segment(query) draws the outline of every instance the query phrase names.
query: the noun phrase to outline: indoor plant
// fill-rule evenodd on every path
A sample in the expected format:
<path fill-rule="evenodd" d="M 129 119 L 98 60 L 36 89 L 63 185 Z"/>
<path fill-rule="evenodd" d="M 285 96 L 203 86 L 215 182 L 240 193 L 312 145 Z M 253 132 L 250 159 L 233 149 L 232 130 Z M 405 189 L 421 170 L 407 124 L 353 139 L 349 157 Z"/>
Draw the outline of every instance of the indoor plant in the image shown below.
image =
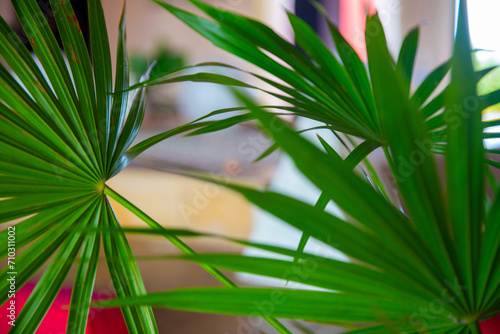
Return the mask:
<path fill-rule="evenodd" d="M 1 305 L 7 301 L 13 308 L 8 315 L 12 333 L 34 333 L 54 300 L 73 264 L 78 263 L 73 289 L 67 329 L 67 333 L 85 333 L 86 326 L 101 246 L 101 242 L 116 295 L 120 297 L 138 296 L 146 292 L 134 257 L 127 240 L 113 213 L 108 197 L 114 198 L 130 210 L 143 218 L 141 211 L 109 188 L 104 182 L 118 173 L 142 150 L 167 137 L 200 125 L 192 125 L 171 131 L 162 137 L 146 140 L 131 153 L 131 145 L 143 120 L 146 88 L 138 89 L 132 103 L 128 106 L 129 86 L 129 75 L 125 41 L 125 20 L 123 14 L 120 26 L 114 86 L 112 80 L 110 48 L 100 0 L 88 0 L 90 35 L 90 55 L 69 0 L 51 0 L 50 4 L 64 47 L 64 52 L 60 49 L 40 7 L 35 0 L 17 0 L 12 3 L 33 49 L 34 57 L 3 19 L 0 19 L 0 55 L 4 61 L 0 65 L 0 222 L 4 228 L 0 233 L 3 246 L 0 253 L 6 264 L 0 275 Z M 158 332 L 151 308 L 142 306 L 122 308 L 129 331 L 133 333 L 153 333 Z M 15 293 L 47 262 L 48 265 L 21 312 L 15 305 Z M 172 232 L 166 238 L 187 254 L 195 253 Z M 210 266 L 203 267 L 227 286 L 235 286 L 225 276 Z M 150 219 L 144 218 L 155 230 L 165 232 L 163 227 Z M 15 219 L 23 220 L 13 226 Z M 270 317 L 269 322 L 280 324 Z M 141 81 L 148 77 L 147 71 Z"/>
<path fill-rule="evenodd" d="M 498 313 L 499 250 L 497 196 L 492 196 L 489 208 L 484 185 L 485 155 L 480 109 L 496 101 L 496 93 L 478 99 L 474 86 L 481 74 L 472 71 L 463 9 L 456 47 L 448 107 L 476 101 L 469 109 L 451 108 L 439 117 L 445 94 L 420 107 L 435 88 L 435 81 L 447 73 L 447 64 L 431 74 L 415 97 L 408 99 L 409 83 L 400 77 L 410 78 L 416 33 L 410 35 L 395 69 L 386 48 L 380 24 L 375 16 L 368 21 L 380 32 L 371 36 L 369 51 L 370 82 L 362 64 L 344 43 L 343 61 L 347 68 L 337 66 L 308 28 L 295 18 L 298 41 L 316 43 L 305 49 L 316 62 L 298 55 L 291 44 L 285 44 L 261 24 L 258 29 L 234 29 L 257 24 L 196 2 L 229 28 L 168 7 L 230 51 L 245 55 L 248 40 L 235 34 L 258 32 L 260 45 L 249 48 L 256 63 L 274 70 L 255 50 L 269 47 L 296 66 L 293 70 L 278 67 L 277 71 L 293 89 L 281 85 L 292 112 L 320 120 L 334 130 L 365 139 L 344 162 L 325 142 L 326 154 L 241 96 L 251 113 L 215 122 L 199 121 L 129 147 L 142 119 L 145 89 L 141 87 L 126 117 L 127 71 L 122 20 L 114 93 L 111 94 L 110 55 L 100 1 L 89 0 L 92 65 L 68 1 L 51 0 L 68 57 L 70 72 L 34 0 L 12 1 L 44 69 L 45 77 L 4 21 L 0 22 L 0 54 L 19 81 L 1 66 L 0 189 L 0 223 L 28 217 L 16 226 L 15 248 L 8 242 L 10 228 L 1 232 L 10 248 L 24 249 L 11 268 L 5 267 L 1 275 L 2 302 L 8 297 L 10 271 L 16 270 L 15 288 L 19 288 L 52 254 L 56 254 L 16 322 L 15 333 L 34 333 L 74 261 L 78 259 L 78 273 L 74 285 L 68 332 L 84 333 L 101 239 L 107 263 L 119 300 L 104 302 L 100 305 L 121 305 L 130 332 L 153 333 L 157 330 L 148 304 L 200 311 L 263 316 L 282 333 L 290 332 L 271 317 L 278 316 L 336 323 L 352 327 L 355 322 L 379 323 L 373 328 L 356 329 L 360 332 L 479 332 L 477 320 Z M 233 255 L 196 255 L 175 234 L 197 235 L 188 231 L 168 231 L 104 184 L 145 149 L 175 134 L 200 127 L 199 133 L 216 130 L 253 118 L 259 119 L 285 151 L 293 157 L 301 171 L 323 190 L 324 195 L 316 208 L 285 196 L 228 184 L 265 209 L 304 231 L 306 241 L 308 235 L 323 240 L 362 262 L 346 263 L 267 245 L 252 245 L 290 256 L 290 261 L 249 258 Z M 190 289 L 146 296 L 132 252 L 106 198 L 113 197 L 149 224 L 155 234 L 162 234 L 226 285 L 227 289 Z M 384 145 L 408 211 L 405 215 L 351 171 L 372 149 Z M 225 269 L 252 272 L 331 289 L 342 293 L 260 289 L 238 289 L 211 265 Z M 441 197 L 431 150 L 442 152 L 447 147 L 449 203 Z M 317 209 L 332 198 L 359 223 L 353 225 Z M 330 71 L 341 71 L 352 84 L 347 93 L 315 67 L 323 64 Z M 203 80 L 247 86 L 235 80 L 209 73 L 160 81 Z M 406 174 L 401 161 L 412 161 L 418 151 L 424 157 Z M 426 128 L 417 109 L 429 116 Z M 498 187 L 495 179 L 488 178 L 495 193 Z M 10 249 L 4 248 L 1 257 L 9 258 Z M 343 41 L 332 26 L 337 42 Z M 467 210 L 466 216 L 454 209 Z"/>
<path fill-rule="evenodd" d="M 290 256 L 289 261 L 220 254 L 191 256 L 186 259 L 228 270 L 241 271 L 299 282 L 326 289 L 320 292 L 284 289 L 186 289 L 99 303 L 103 305 L 152 305 L 187 310 L 246 315 L 260 315 L 299 319 L 344 325 L 357 333 L 403 332 L 408 333 L 480 333 L 480 320 L 500 313 L 500 256 L 498 182 L 491 174 L 488 165 L 498 165 L 486 154 L 498 152 L 485 149 L 483 140 L 499 134 L 484 134 L 484 129 L 499 122 L 482 122 L 482 110 L 498 102 L 498 92 L 479 97 L 476 90 L 477 81 L 490 70 L 477 73 L 473 71 L 467 22 L 466 1 L 461 1 L 453 58 L 431 74 L 414 93 L 409 90 L 418 35 L 417 29 L 406 38 L 397 63 L 391 58 L 380 21 L 376 15 L 367 19 L 368 74 L 357 56 L 334 27 L 330 26 L 341 62 L 332 54 L 306 24 L 293 15 L 289 15 L 299 46 L 307 53 L 306 57 L 263 24 L 194 0 L 189 0 L 214 20 L 206 19 L 161 2 L 157 2 L 218 46 L 266 70 L 284 83 L 259 77 L 284 93 L 274 94 L 292 105 L 284 108 L 297 115 L 320 120 L 333 131 L 358 138 L 350 155 L 344 160 L 322 140 L 326 153 L 301 137 L 281 121 L 240 94 L 250 113 L 219 121 L 220 128 L 256 118 L 275 140 L 278 146 L 291 156 L 300 171 L 324 193 L 315 207 L 280 194 L 227 184 L 258 206 L 304 232 L 304 241 L 310 235 L 349 255 L 355 261 L 346 263 L 302 253 L 303 243 L 296 252 L 268 245 L 253 245 Z M 376 147 L 383 147 L 403 203 L 403 208 L 392 204 L 374 174 L 367 173 L 373 187 L 351 170 Z M 180 77 L 176 80 L 204 80 L 239 86 L 250 85 L 205 73 L 195 76 Z M 335 217 L 320 210 L 331 198 L 353 221 Z M 451 66 L 451 83 L 436 98 L 429 98 Z M 439 178 L 433 153 L 443 154 L 446 162 L 446 180 Z M 356 323 L 373 324 L 369 327 L 357 328 Z M 149 84 L 171 82 L 170 77 Z M 440 180 L 446 183 L 446 192 L 441 191 Z M 275 55 L 280 61 L 270 58 L 264 51 Z"/>

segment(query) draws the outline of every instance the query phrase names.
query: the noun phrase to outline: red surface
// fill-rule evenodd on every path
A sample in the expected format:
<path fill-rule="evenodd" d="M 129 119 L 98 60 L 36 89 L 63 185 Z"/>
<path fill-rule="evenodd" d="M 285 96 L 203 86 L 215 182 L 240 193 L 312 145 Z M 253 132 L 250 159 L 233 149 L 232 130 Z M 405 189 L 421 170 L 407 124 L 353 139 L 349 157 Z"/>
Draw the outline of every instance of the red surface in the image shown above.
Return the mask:
<path fill-rule="evenodd" d="M 71 288 L 62 288 L 35 334 L 65 334 L 69 312 L 69 307 L 71 295 Z M 90 310 L 88 323 L 85 334 L 128 334 L 120 309 L 104 309 L 96 308 Z M 14 298 L 16 309 L 18 315 L 20 310 L 28 298 L 35 285 L 33 284 L 27 284 L 16 293 Z M 4 334 L 8 332 L 11 327 L 5 319 L 9 312 L 8 307 L 10 300 L 1 307 L 2 321 L 0 321 L 0 334 Z M 95 300 L 101 298 L 93 298 Z"/>
<path fill-rule="evenodd" d="M 480 327 L 483 334 L 500 334 L 500 314 L 495 317 L 491 318 L 484 322 L 480 323 Z"/>

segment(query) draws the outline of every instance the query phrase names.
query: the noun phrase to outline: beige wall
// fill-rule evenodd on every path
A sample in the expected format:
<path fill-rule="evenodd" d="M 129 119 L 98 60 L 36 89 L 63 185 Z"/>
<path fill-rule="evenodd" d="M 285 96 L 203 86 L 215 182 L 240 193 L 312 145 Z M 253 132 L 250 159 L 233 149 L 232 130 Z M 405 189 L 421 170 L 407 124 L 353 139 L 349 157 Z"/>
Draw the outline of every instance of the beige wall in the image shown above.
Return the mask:
<path fill-rule="evenodd" d="M 12 6 L 10 1 L 2 0 L 0 0 L 0 15 L 9 23 L 15 18 L 15 14 Z"/>

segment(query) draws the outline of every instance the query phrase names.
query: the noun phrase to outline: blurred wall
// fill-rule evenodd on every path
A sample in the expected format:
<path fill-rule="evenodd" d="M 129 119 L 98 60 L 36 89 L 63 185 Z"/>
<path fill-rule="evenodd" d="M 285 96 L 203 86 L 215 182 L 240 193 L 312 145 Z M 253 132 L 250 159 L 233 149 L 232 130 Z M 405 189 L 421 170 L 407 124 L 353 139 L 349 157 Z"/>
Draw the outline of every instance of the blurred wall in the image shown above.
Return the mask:
<path fill-rule="evenodd" d="M 455 6 L 455 0 L 375 0 L 378 8 L 379 14 L 384 25 L 393 55 L 397 57 L 403 40 L 407 33 L 417 26 L 420 26 L 420 38 L 415 70 L 415 75 L 414 79 L 416 83 L 420 83 L 428 72 L 447 60 L 451 56 L 454 36 Z"/>
<path fill-rule="evenodd" d="M 392 52 L 396 56 L 405 35 L 417 25 L 421 26 L 420 54 L 417 60 L 417 76 L 429 70 L 447 59 L 451 53 L 454 25 L 455 0 L 374 0 L 386 30 Z M 196 61 L 202 58 L 231 58 L 231 62 L 241 63 L 241 61 L 220 50 L 207 41 L 170 14 L 149 0 L 127 0 L 127 22 L 128 44 L 129 50 L 151 53 L 162 43 L 166 43 L 175 50 L 186 52 L 190 62 Z M 288 39 L 293 39 L 283 8 L 293 9 L 293 0 L 207 0 L 208 3 L 253 17 L 258 18 L 269 24 Z M 106 16 L 113 54 L 115 49 L 118 24 L 123 4 L 122 0 L 102 0 Z M 10 1 L 2 0 L 0 4 L 0 14 L 8 20 L 13 16 Z M 193 9 L 192 5 L 187 4 L 187 0 L 163 0 L 179 7 Z"/>

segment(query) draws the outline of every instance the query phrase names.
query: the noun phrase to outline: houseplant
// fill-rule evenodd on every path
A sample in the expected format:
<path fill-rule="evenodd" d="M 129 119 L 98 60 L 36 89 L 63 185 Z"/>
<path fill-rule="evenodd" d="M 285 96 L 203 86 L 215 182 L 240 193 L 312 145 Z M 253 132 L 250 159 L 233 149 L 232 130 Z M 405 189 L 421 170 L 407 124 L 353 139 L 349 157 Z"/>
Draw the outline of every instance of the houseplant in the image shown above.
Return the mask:
<path fill-rule="evenodd" d="M 475 182 L 461 175 L 483 178 L 485 149 L 479 143 L 483 134 L 478 110 L 497 101 L 497 93 L 479 99 L 483 104 L 463 116 L 459 109 L 449 108 L 444 116 L 436 115 L 426 129 L 435 134 L 429 140 L 416 107 L 408 100 L 409 85 L 400 79 L 401 73 L 411 74 L 415 32 L 408 40 L 396 73 L 386 50 L 382 34 L 371 35 L 370 60 L 371 83 L 366 80 L 358 60 L 344 45 L 348 77 L 360 75 L 349 93 L 361 95 L 349 109 L 340 108 L 314 84 L 328 90 L 337 83 L 327 81 L 299 55 L 298 70 L 277 69 L 294 88 L 280 87 L 293 98 L 284 97 L 293 105 L 284 109 L 320 120 L 335 130 L 369 140 L 358 146 L 344 163 L 325 143 L 328 154 L 323 153 L 242 96 L 251 113 L 213 122 L 202 120 L 157 136 L 130 147 L 143 115 L 145 90 L 140 84 L 134 103 L 129 107 L 125 102 L 128 88 L 124 20 L 121 25 L 115 84 L 112 90 L 109 50 L 100 0 L 89 0 L 92 58 L 88 54 L 68 1 L 51 0 L 68 58 L 69 70 L 34 0 L 18 0 L 13 3 L 41 64 L 42 71 L 6 24 L 0 19 L 0 54 L 8 66 L 0 66 L 1 125 L 0 130 L 0 223 L 6 224 L 17 218 L 27 219 L 0 232 L 8 247 L 2 250 L 2 258 L 9 260 L 11 249 L 24 251 L 1 272 L 2 303 L 6 301 L 11 287 L 18 290 L 45 262 L 50 263 L 11 330 L 18 333 L 34 333 L 56 295 L 73 262 L 78 261 L 67 332 L 84 333 L 101 240 L 110 274 L 119 300 L 104 302 L 100 305 L 121 305 L 130 332 L 153 333 L 157 331 L 149 304 L 191 310 L 264 316 L 280 332 L 289 333 L 273 316 L 333 322 L 352 327 L 352 322 L 372 322 L 380 325 L 356 331 L 370 333 L 404 330 L 408 332 L 479 332 L 477 320 L 498 313 L 498 232 L 497 196 L 492 197 L 487 219 L 477 221 L 456 216 L 440 196 L 433 159 L 429 152 L 409 175 L 402 173 L 400 156 L 409 161 L 413 153 L 429 148 L 442 153 L 445 142 L 458 149 L 458 139 L 466 138 L 463 150 L 448 150 L 447 161 L 461 163 L 456 170 L 449 168 L 450 206 L 484 216 L 482 204 L 486 203 L 484 189 L 473 189 Z M 197 255 L 176 236 L 181 235 L 197 236 L 193 232 L 167 230 L 107 186 L 104 181 L 116 174 L 145 149 L 173 135 L 193 129 L 201 133 L 233 125 L 255 117 L 269 129 L 279 145 L 294 158 L 301 171 L 325 192 L 319 207 L 331 198 L 362 225 L 352 225 L 308 205 L 282 195 L 231 185 L 255 203 L 304 231 L 304 241 L 310 235 L 340 249 L 362 263 L 344 263 L 297 251 L 266 245 L 252 245 L 292 257 L 290 261 L 248 258 L 232 255 Z M 144 220 L 152 229 L 134 232 L 161 234 L 190 256 L 185 259 L 198 262 L 230 289 L 202 289 L 175 291 L 156 295 L 146 295 L 136 263 L 125 236 L 111 210 L 107 197 L 115 199 Z M 383 145 L 394 168 L 399 187 L 408 209 L 408 215 L 402 214 L 350 170 L 377 145 Z M 212 266 L 283 278 L 343 292 L 337 293 L 255 289 L 238 289 Z M 463 15 L 454 61 L 455 95 L 447 101 L 452 106 L 466 96 L 476 97 L 473 83 L 484 73 L 473 73 L 468 62 L 469 48 L 464 33 L 465 19 Z M 177 10 L 178 16 L 208 29 L 207 36 L 216 39 L 222 33 L 232 43 L 245 41 L 234 37 L 237 32 Z M 266 48 L 277 46 L 282 58 L 296 54 L 289 44 L 284 44 L 269 30 L 259 25 Z M 160 81 L 203 80 L 242 86 L 249 86 L 230 78 L 205 73 L 187 77 L 168 78 Z M 449 65 L 442 65 L 422 87 L 417 100 L 423 104 Z M 444 105 L 443 94 L 421 108 L 431 116 Z M 234 23 L 226 12 L 214 11 L 214 15 L 229 24 Z M 374 17 L 368 22 L 381 31 L 380 22 Z M 481 246 L 464 238 L 476 239 L 483 236 Z M 495 192 L 498 188 L 495 179 L 488 178 Z M 15 284 L 7 280 L 15 269 Z M 299 76 L 313 74 L 314 82 Z M 445 134 L 440 127 L 444 124 L 451 124 Z M 15 233 L 15 244 L 9 238 L 12 229 Z M 302 305 L 314 305 L 316 310 L 308 310 Z M 469 255 L 468 248 L 482 254 Z M 314 40 L 309 33 L 302 41 Z M 393 89 L 388 103 L 388 87 Z M 323 49 L 317 44 L 310 51 Z M 469 227 L 477 233 L 463 232 Z M 469 263 L 479 269 L 472 272 Z M 415 122 L 404 122 L 408 116 Z"/>
<path fill-rule="evenodd" d="M 230 116 L 218 123 L 219 127 L 230 126 L 249 119 L 257 119 L 276 142 L 277 146 L 290 155 L 299 170 L 323 192 L 315 207 L 281 194 L 249 188 L 229 183 L 228 187 L 244 195 L 253 203 L 303 232 L 303 240 L 296 251 L 265 245 L 252 245 L 291 257 L 287 261 L 222 254 L 207 254 L 183 258 L 205 265 L 294 281 L 326 289 L 322 291 L 258 288 L 234 288 L 186 289 L 103 302 L 99 305 L 150 305 L 177 309 L 249 316 L 258 315 L 332 323 L 350 328 L 355 333 L 481 333 L 480 321 L 500 313 L 500 220 L 499 185 L 488 166 L 498 166 L 489 154 L 499 153 L 484 147 L 484 139 L 498 137 L 497 133 L 484 134 L 484 129 L 496 125 L 498 121 L 482 122 L 482 110 L 498 102 L 499 91 L 483 96 L 477 95 L 477 82 L 492 69 L 476 73 L 473 69 L 467 22 L 466 1 L 461 0 L 453 58 L 436 70 L 412 93 L 410 86 L 419 30 L 414 31 L 406 38 L 397 62 L 390 57 L 381 23 L 376 15 L 367 19 L 368 74 L 357 56 L 331 23 L 330 27 L 341 60 L 333 55 L 306 24 L 290 13 L 289 17 L 299 46 L 306 52 L 305 56 L 263 24 L 194 0 L 188 0 L 211 18 L 206 19 L 159 1 L 155 1 L 218 46 L 258 66 L 282 81 L 258 77 L 283 92 L 273 94 L 292 105 L 283 108 L 296 115 L 322 121 L 325 127 L 352 138 L 353 151 L 344 160 L 322 140 L 325 152 L 301 137 L 275 116 L 237 92 L 249 111 L 245 116 Z M 376 147 L 383 147 L 404 206 L 398 207 L 392 203 L 374 173 L 365 173 L 370 185 L 352 170 Z M 345 263 L 302 252 L 309 235 L 350 256 L 354 261 Z M 198 76 L 177 77 L 176 80 L 203 80 L 244 87 L 250 85 L 229 78 L 202 73 Z M 332 199 L 352 220 L 336 217 L 321 210 Z M 433 98 L 429 97 L 451 66 L 451 83 Z M 445 155 L 446 173 L 444 181 L 438 176 L 434 153 Z M 171 77 L 148 84 L 172 82 Z M 445 191 L 439 186 L 442 180 L 445 184 Z M 357 327 L 362 322 L 369 327 Z"/>
<path fill-rule="evenodd" d="M 100 0 L 89 0 L 90 55 L 69 0 L 51 0 L 50 4 L 65 50 L 60 49 L 40 7 L 35 0 L 17 0 L 12 3 L 34 51 L 34 57 L 4 20 L 0 18 L 0 55 L 3 61 L 0 66 L 0 216 L 2 248 L 0 254 L 6 265 L 0 273 L 0 305 L 8 301 L 9 311 L 7 319 L 14 333 L 34 333 L 56 297 L 72 266 L 76 263 L 76 276 L 73 287 L 67 329 L 68 333 L 85 333 L 95 278 L 102 244 L 106 263 L 117 297 L 131 297 L 145 294 L 145 288 L 134 257 L 124 232 L 117 221 L 108 198 L 114 198 L 128 209 L 143 218 L 154 229 L 166 234 L 166 238 L 187 254 L 196 254 L 176 236 L 179 232 L 165 230 L 161 225 L 144 216 L 139 209 L 108 187 L 104 182 L 118 173 L 142 150 L 170 136 L 211 123 L 185 126 L 145 141 L 131 151 L 131 145 L 141 125 L 144 114 L 146 88 L 129 89 L 129 77 L 125 31 L 125 17 L 123 13 L 120 24 L 114 86 L 112 76 L 110 49 L 102 7 Z M 123 316 L 131 333 L 153 333 L 158 332 L 151 308 L 147 306 L 122 308 Z M 21 311 L 14 295 L 38 270 L 43 274 Z M 232 282 L 211 266 L 203 267 L 226 286 L 235 286 Z M 129 92 L 136 92 L 132 102 L 128 105 Z M 276 320 L 269 318 L 269 322 L 281 326 Z M 147 80 L 148 70 L 141 80 Z"/>

